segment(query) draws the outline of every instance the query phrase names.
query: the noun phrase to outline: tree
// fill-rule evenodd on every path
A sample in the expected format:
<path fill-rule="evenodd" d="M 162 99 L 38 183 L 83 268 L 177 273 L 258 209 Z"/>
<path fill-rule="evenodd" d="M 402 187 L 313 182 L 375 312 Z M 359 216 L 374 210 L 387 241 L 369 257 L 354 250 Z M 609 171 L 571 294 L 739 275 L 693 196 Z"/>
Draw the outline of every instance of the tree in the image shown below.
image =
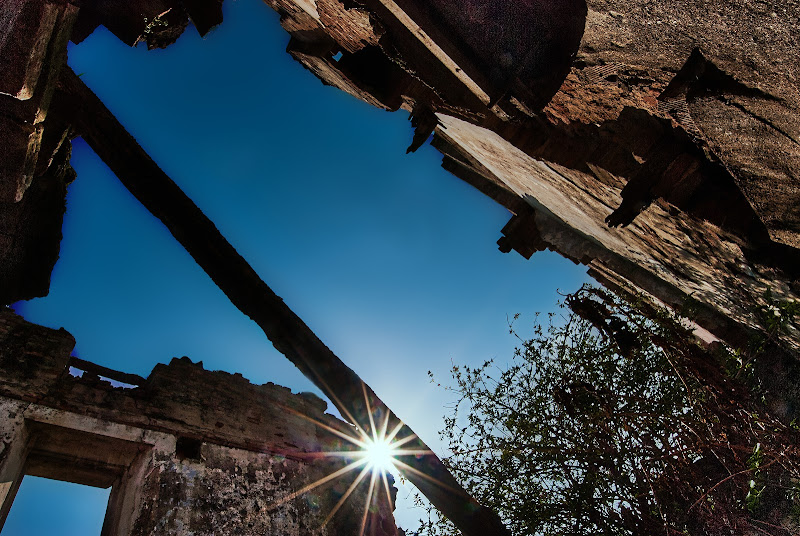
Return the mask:
<path fill-rule="evenodd" d="M 500 370 L 491 360 L 476 368 L 454 366 L 452 390 L 459 400 L 442 433 L 453 454 L 445 461 L 470 492 L 501 515 L 515 535 L 647 535 L 798 534 L 800 506 L 797 429 L 769 415 L 758 396 L 747 384 L 734 378 L 747 360 L 719 345 L 703 349 L 676 318 L 642 301 L 626 301 L 604 290 L 585 287 L 565 299 L 566 317 L 551 314 L 545 324 L 537 320 L 531 339 L 521 340 L 510 366 Z M 441 536 L 458 533 L 431 510 L 422 525 L 420 533 Z"/>

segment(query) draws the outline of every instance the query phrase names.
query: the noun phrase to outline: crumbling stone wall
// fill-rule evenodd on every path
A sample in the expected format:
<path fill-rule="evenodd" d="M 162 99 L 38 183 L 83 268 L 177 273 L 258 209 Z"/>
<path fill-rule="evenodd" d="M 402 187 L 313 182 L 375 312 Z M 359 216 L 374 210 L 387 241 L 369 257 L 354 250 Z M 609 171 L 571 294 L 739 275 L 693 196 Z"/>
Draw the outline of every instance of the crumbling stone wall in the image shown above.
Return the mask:
<path fill-rule="evenodd" d="M 58 255 L 67 184 L 75 177 L 68 163 L 71 147 L 65 140 L 67 128 L 63 125 L 45 125 L 61 67 L 66 61 L 66 47 L 78 10 L 76 6 L 66 2 L 46 2 L 35 0 L 8 0 L 0 11 L 0 129 L 0 302 L 6 304 L 24 298 L 47 295 L 50 275 Z"/>
<path fill-rule="evenodd" d="M 80 378 L 70 373 L 70 353 L 75 342 L 68 333 L 34 326 L 7 310 L 0 313 L 0 497 L 0 522 L 4 519 L 23 474 L 29 474 L 112 488 L 103 534 L 136 535 L 185 534 L 208 535 L 225 534 L 306 535 L 358 534 L 366 514 L 366 535 L 396 535 L 390 502 L 382 488 L 367 505 L 367 479 L 328 523 L 324 522 L 357 475 L 355 471 L 303 493 L 297 492 L 342 468 L 347 460 L 320 455 L 324 452 L 353 448 L 323 427 L 327 426 L 352 433 L 348 425 L 324 413 L 327 404 L 312 394 L 293 395 L 288 389 L 271 384 L 253 385 L 239 375 L 207 371 L 187 358 L 175 359 L 168 365 L 158 365 L 140 386 L 113 387 L 110 381 L 86 371 Z"/>

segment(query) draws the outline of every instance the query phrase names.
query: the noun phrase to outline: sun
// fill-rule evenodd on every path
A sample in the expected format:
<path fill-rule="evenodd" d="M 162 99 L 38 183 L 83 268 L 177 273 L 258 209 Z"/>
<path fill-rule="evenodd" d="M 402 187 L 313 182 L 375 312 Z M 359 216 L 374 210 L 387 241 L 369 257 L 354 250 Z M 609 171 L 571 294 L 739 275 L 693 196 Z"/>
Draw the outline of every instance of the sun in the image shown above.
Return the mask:
<path fill-rule="evenodd" d="M 342 411 L 352 424 L 353 429 L 347 430 L 337 429 L 288 407 L 283 408 L 291 413 L 309 421 L 349 443 L 351 448 L 346 450 L 306 453 L 310 458 L 335 457 L 347 461 L 345 465 L 332 473 L 288 494 L 271 504 L 267 509 L 272 510 L 301 495 L 341 477 L 350 472 L 358 472 L 356 477 L 322 523 L 323 527 L 328 523 L 362 482 L 369 482 L 361 523 L 361 529 L 358 536 L 363 536 L 372 502 L 377 493 L 385 493 L 391 511 L 395 510 L 389 482 L 389 474 L 397 472 L 409 472 L 430 480 L 436 482 L 434 478 L 403 462 L 397 457 L 410 456 L 424 456 L 432 454 L 431 450 L 408 448 L 418 437 L 413 433 L 401 438 L 397 437 L 405 425 L 399 421 L 389 430 L 389 411 L 373 410 L 365 387 L 362 383 L 368 423 L 360 427 L 348 412 Z"/>
<path fill-rule="evenodd" d="M 363 450 L 364 456 L 367 461 L 367 465 L 373 472 L 384 473 L 392 471 L 394 467 L 395 456 L 399 453 L 397 447 L 392 444 L 392 440 L 385 437 L 381 437 L 376 439 L 368 439 L 365 443 Z"/>

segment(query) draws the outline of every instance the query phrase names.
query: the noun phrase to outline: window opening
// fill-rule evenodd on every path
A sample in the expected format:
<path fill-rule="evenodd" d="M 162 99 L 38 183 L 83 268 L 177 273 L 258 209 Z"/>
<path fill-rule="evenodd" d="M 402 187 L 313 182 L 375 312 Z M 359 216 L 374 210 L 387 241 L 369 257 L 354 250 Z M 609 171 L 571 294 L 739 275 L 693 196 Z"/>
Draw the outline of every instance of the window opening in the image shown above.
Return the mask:
<path fill-rule="evenodd" d="M 17 493 L 0 536 L 100 536 L 110 494 L 111 488 L 103 489 L 33 476 L 25 476 Z"/>

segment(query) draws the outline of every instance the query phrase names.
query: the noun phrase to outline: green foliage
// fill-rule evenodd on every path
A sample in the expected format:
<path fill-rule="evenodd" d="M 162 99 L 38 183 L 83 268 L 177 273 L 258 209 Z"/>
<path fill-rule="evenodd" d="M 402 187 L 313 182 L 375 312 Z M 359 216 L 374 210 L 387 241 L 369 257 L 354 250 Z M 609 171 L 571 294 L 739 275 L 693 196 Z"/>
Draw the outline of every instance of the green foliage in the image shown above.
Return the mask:
<path fill-rule="evenodd" d="M 779 300 L 775 299 L 771 291 L 767 290 L 763 295 L 765 303 L 759 307 L 758 312 L 759 321 L 766 331 L 766 337 L 772 337 L 788 332 L 788 328 L 793 319 L 800 311 L 800 303 L 796 300 Z"/>
<path fill-rule="evenodd" d="M 759 356 L 763 354 L 770 344 L 777 340 L 782 336 L 790 333 L 790 327 L 800 311 L 800 302 L 793 300 L 779 300 L 774 297 L 771 291 L 767 290 L 763 296 L 764 303 L 759 306 L 756 311 L 756 317 L 762 329 L 760 334 L 753 337 L 746 351 L 739 351 L 741 362 L 740 370 L 736 372 L 737 377 L 744 371 L 746 379 L 752 379 L 752 363 Z"/>
<path fill-rule="evenodd" d="M 748 467 L 753 477 L 749 482 L 749 489 L 745 498 L 745 503 L 748 510 L 751 514 L 756 513 L 761 503 L 761 497 L 766 487 L 762 483 L 764 476 L 760 469 L 764 459 L 764 454 L 760 443 L 757 443 L 752 454 L 748 460 Z"/>
<path fill-rule="evenodd" d="M 530 338 L 521 340 L 510 365 L 499 369 L 491 359 L 478 368 L 455 366 L 452 371 L 457 404 L 442 433 L 453 454 L 445 461 L 456 476 L 480 501 L 498 511 L 515 535 L 731 534 L 760 521 L 753 516 L 766 516 L 774 523 L 775 504 L 786 507 L 797 476 L 797 433 L 766 415 L 747 390 L 735 387 L 715 353 L 697 346 L 687 329 L 665 312 L 641 302 L 628 302 L 601 290 L 585 287 L 565 301 L 572 313 L 564 317 L 550 315 L 545 323 L 537 320 Z M 459 533 L 432 510 L 420 528 L 422 535 L 449 536 Z M 726 360 L 737 359 L 723 351 Z"/>

